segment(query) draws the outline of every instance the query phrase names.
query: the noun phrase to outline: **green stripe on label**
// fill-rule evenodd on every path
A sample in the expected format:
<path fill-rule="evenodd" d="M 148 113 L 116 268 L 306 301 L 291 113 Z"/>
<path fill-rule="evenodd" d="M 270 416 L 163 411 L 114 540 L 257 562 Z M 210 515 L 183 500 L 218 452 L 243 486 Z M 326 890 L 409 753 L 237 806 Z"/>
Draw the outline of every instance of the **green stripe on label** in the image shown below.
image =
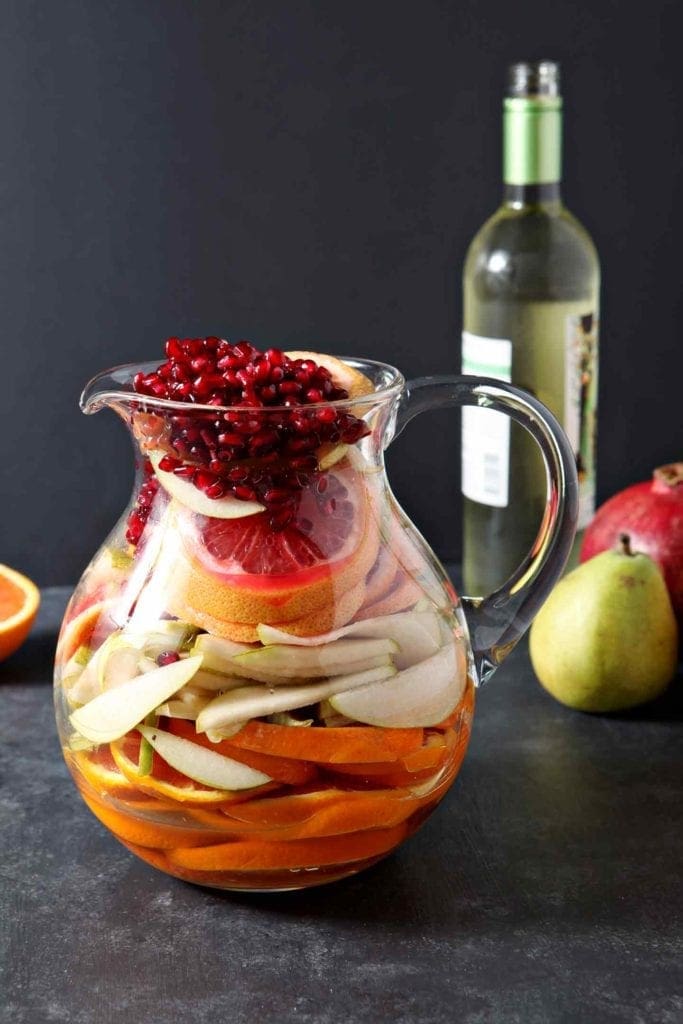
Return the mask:
<path fill-rule="evenodd" d="M 486 376 L 505 375 L 509 374 L 510 370 L 509 365 L 503 364 L 488 364 L 469 362 L 463 362 L 462 372 L 466 374 L 477 374 Z"/>

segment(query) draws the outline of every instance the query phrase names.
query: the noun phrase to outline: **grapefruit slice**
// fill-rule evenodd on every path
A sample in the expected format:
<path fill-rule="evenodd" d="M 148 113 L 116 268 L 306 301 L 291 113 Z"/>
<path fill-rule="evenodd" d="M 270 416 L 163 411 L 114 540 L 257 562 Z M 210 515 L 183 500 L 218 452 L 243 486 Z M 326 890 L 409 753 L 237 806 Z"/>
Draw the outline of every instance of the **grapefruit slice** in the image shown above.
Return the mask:
<path fill-rule="evenodd" d="M 179 510 L 178 521 L 182 544 L 170 584 L 168 607 L 173 614 L 225 636 L 233 637 L 233 631 L 219 627 L 221 622 L 250 625 L 291 622 L 332 607 L 363 580 L 375 560 L 379 544 L 379 529 L 362 479 L 351 467 L 330 471 L 328 490 L 335 497 L 325 502 L 310 487 L 302 493 L 296 520 L 283 529 L 273 530 L 268 513 L 235 520 L 208 519 Z M 319 632 L 333 627 L 323 624 Z"/>
<path fill-rule="evenodd" d="M 365 592 L 365 585 L 362 580 L 358 584 L 339 596 L 332 597 L 328 604 L 300 618 L 284 622 L 278 622 L 278 626 L 289 634 L 299 637 L 312 637 L 344 626 L 354 617 L 363 603 Z M 230 622 L 201 613 L 195 613 L 196 623 L 211 633 L 242 643 L 254 643 L 259 641 L 258 624 Z"/>
<path fill-rule="evenodd" d="M 375 389 L 373 384 L 368 377 L 341 360 L 335 357 L 326 354 L 306 351 L 290 351 L 285 353 L 291 360 L 311 360 L 329 371 L 335 385 L 347 391 L 350 399 L 355 399 L 373 393 Z"/>
<path fill-rule="evenodd" d="M 366 600 L 356 617 L 359 620 L 385 616 L 402 612 L 412 607 L 423 596 L 421 588 L 411 576 L 399 570 L 387 591 L 376 600 L 370 603 Z"/>

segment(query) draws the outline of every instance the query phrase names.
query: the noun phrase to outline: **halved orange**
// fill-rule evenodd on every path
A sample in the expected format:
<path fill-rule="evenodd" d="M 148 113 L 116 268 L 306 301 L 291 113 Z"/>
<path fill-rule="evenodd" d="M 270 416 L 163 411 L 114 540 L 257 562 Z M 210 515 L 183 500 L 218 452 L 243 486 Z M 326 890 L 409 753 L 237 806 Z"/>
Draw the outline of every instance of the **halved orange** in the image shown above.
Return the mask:
<path fill-rule="evenodd" d="M 142 792 L 190 806 L 214 806 L 251 799 L 256 793 L 261 794 L 278 787 L 278 783 L 268 783 L 254 789 L 235 792 L 205 787 L 172 768 L 162 760 L 156 752 L 153 757 L 153 766 L 151 774 L 144 776 L 138 775 L 138 766 L 139 734 L 134 736 L 129 735 L 110 744 L 112 756 L 117 766 L 124 776 Z"/>
<path fill-rule="evenodd" d="M 28 635 L 35 619 L 40 601 L 40 594 L 34 583 L 22 574 L 0 563 L 0 660 L 4 659 L 16 651 Z"/>

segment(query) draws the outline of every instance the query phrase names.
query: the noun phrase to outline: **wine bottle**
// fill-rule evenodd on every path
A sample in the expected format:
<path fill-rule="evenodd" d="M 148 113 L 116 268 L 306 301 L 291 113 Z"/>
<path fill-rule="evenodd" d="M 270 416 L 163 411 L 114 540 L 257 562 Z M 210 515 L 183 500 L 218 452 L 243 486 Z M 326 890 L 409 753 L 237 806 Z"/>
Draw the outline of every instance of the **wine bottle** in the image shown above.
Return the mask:
<path fill-rule="evenodd" d="M 550 408 L 562 424 L 575 451 L 580 485 L 579 531 L 591 520 L 595 507 L 595 457 L 597 402 L 599 267 L 596 251 L 589 234 L 564 206 L 560 195 L 562 112 L 557 62 L 516 63 L 510 68 L 503 123 L 504 202 L 473 238 L 467 254 L 463 282 L 462 372 L 497 377 L 527 389 Z M 541 522 L 546 499 L 545 477 L 541 461 L 527 432 L 498 412 L 466 407 L 462 421 L 462 490 L 464 498 L 463 576 L 466 594 L 486 594 L 506 580 L 531 548 Z"/>

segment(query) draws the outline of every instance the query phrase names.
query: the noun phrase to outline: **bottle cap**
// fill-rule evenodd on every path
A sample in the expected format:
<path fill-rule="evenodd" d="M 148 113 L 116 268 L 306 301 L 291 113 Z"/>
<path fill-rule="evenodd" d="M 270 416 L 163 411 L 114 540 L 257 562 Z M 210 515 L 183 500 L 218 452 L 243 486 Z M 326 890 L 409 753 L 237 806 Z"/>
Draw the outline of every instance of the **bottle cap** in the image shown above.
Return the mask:
<path fill-rule="evenodd" d="M 543 60 L 534 62 L 520 62 L 512 64 L 508 71 L 508 81 L 507 96 L 512 98 L 545 97 L 554 98 L 559 97 L 560 75 L 559 63 L 555 61 Z"/>

